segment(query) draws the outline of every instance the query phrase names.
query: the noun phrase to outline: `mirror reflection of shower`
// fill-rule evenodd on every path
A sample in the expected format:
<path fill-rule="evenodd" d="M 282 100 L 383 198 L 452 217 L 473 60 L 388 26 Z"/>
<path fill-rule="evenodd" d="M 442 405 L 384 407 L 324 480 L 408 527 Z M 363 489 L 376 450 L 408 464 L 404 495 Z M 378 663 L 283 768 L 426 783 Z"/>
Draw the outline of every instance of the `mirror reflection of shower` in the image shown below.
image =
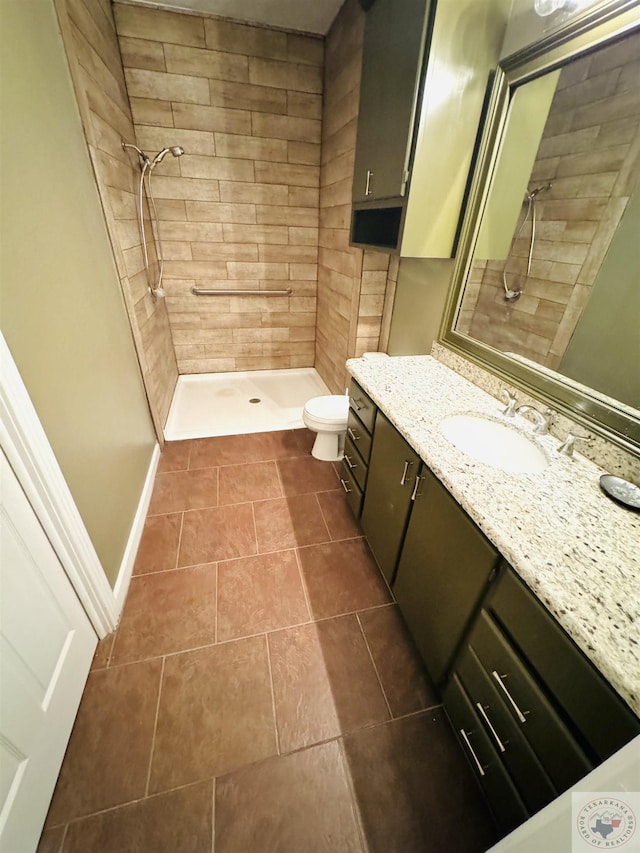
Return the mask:
<path fill-rule="evenodd" d="M 145 152 L 133 144 L 122 141 L 123 150 L 132 149 L 137 153 L 141 171 L 138 190 L 138 212 L 140 235 L 149 292 L 155 298 L 164 296 L 164 291 L 162 287 L 164 259 L 160 233 L 159 220 L 151 183 L 151 177 L 153 170 L 164 158 L 169 153 L 176 158 L 182 156 L 185 152 L 181 146 L 172 146 L 164 148 L 151 159 Z M 149 246 L 145 227 L 144 204 L 144 193 L 145 187 L 151 215 L 151 235 L 154 242 L 155 255 L 158 265 L 157 279 L 152 273 L 149 258 Z"/>
<path fill-rule="evenodd" d="M 525 275 L 525 279 L 529 276 L 531 269 L 533 253 L 535 243 L 536 223 L 536 198 L 539 193 L 547 191 L 552 188 L 552 183 L 545 183 L 526 193 L 525 202 L 528 206 L 523 220 L 513 239 L 512 246 L 518 240 L 527 222 L 531 220 L 531 230 L 527 266 Z M 510 288 L 507 281 L 506 265 L 502 275 L 504 290 L 504 299 L 510 302 L 514 302 L 518 300 L 522 294 L 523 290 L 523 285 L 518 289 L 514 289 Z"/>

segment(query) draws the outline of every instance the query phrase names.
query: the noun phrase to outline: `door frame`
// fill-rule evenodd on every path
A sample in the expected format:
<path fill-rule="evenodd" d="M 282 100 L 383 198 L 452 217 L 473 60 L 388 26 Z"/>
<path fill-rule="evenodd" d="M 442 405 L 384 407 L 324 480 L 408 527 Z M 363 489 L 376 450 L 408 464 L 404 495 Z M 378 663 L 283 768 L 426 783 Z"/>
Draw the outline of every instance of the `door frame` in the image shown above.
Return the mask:
<path fill-rule="evenodd" d="M 99 638 L 103 638 L 116 627 L 120 609 L 114 592 L 109 584 L 86 528 L 2 333 L 0 333 L 0 443 L 20 483 L 26 494 Z"/>

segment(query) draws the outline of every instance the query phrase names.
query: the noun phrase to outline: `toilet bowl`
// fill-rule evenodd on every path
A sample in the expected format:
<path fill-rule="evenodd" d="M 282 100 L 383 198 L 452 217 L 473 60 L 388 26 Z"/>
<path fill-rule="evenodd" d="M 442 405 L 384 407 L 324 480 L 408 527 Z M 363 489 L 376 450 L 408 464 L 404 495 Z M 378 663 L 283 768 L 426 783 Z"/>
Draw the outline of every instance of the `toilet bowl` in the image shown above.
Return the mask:
<path fill-rule="evenodd" d="M 308 429 L 317 433 L 311 453 L 315 458 L 325 461 L 339 461 L 343 456 L 349 405 L 348 395 L 328 395 L 313 398 L 306 402 L 303 411 L 303 421 Z"/>

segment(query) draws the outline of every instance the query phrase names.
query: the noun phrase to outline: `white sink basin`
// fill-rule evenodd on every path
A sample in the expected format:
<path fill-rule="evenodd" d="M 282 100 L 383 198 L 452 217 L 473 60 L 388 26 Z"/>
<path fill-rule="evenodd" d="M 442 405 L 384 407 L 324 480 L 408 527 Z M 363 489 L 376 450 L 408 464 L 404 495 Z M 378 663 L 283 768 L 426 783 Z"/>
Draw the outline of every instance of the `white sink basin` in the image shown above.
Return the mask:
<path fill-rule="evenodd" d="M 458 448 L 477 460 L 511 473 L 534 473 L 544 470 L 548 464 L 548 459 L 542 450 L 523 433 L 514 427 L 475 414 L 457 414 L 446 417 L 440 424 L 440 428 L 445 437 Z"/>

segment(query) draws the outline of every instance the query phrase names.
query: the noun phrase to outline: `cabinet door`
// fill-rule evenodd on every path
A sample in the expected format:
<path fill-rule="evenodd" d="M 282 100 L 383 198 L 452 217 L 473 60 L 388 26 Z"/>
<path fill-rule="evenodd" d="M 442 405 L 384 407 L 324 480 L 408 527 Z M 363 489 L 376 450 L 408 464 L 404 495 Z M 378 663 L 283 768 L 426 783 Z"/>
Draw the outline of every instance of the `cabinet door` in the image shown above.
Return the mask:
<path fill-rule="evenodd" d="M 382 413 L 377 412 L 361 525 L 378 564 L 388 581 L 392 581 L 411 503 L 411 496 L 420 464 L 419 457 Z"/>
<path fill-rule="evenodd" d="M 405 193 L 405 173 L 414 119 L 426 32 L 428 0 L 377 0 L 367 14 L 365 33 L 353 194 L 355 201 L 373 200 L 398 197 Z"/>
<path fill-rule="evenodd" d="M 442 682 L 465 630 L 479 603 L 499 556 L 495 550 L 448 492 L 424 465 L 421 492 L 414 504 L 398 568 L 394 589 L 395 596 L 419 650 L 434 681 Z"/>

